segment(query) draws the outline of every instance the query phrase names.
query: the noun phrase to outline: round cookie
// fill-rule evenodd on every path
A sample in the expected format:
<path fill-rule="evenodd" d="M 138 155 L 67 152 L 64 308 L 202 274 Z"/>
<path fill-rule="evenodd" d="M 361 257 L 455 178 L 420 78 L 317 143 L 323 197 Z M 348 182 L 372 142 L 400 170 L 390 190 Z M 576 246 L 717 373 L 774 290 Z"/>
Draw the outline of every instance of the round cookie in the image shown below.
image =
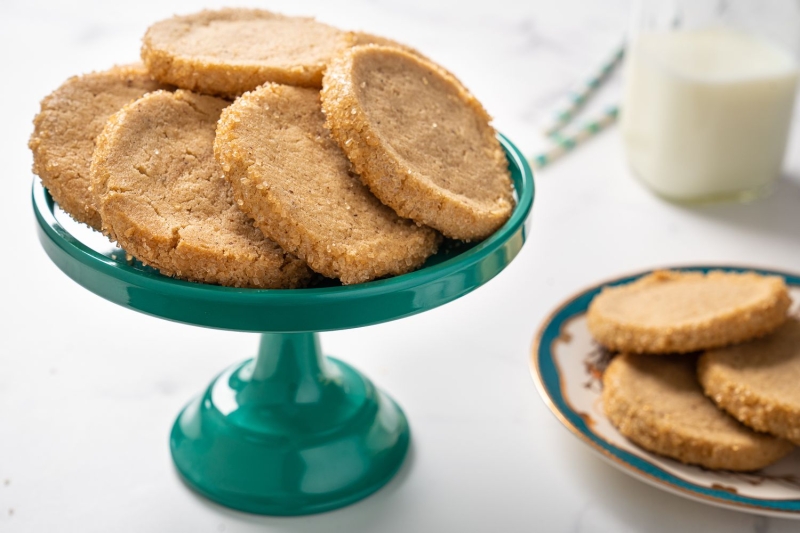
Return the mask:
<path fill-rule="evenodd" d="M 437 229 L 449 237 L 466 240 L 482 239 L 494 232 L 509 218 L 514 206 L 513 189 L 506 160 L 488 115 L 479 103 L 459 82 L 436 65 L 400 49 L 376 45 L 355 46 L 334 58 L 323 79 L 322 104 L 333 136 L 353 163 L 356 170 L 375 195 L 401 215 Z"/>
<path fill-rule="evenodd" d="M 625 285 L 604 288 L 592 301 L 588 310 L 588 327 L 593 337 L 601 344 L 614 351 L 641 353 L 684 353 L 727 345 L 755 338 L 773 331 L 785 321 L 790 301 L 785 283 L 782 278 L 751 273 L 734 273 L 715 271 L 705 274 L 698 272 L 658 271 Z"/>
<path fill-rule="evenodd" d="M 439 239 L 435 231 L 399 217 L 389 208 L 381 204 L 350 170 L 349 162 L 326 130 L 317 90 L 273 84 L 266 84 L 255 91 L 245 94 L 223 112 L 217 130 L 215 151 L 242 209 L 255 219 L 256 225 L 285 249 L 300 256 L 316 271 L 326 276 L 338 278 L 345 284 L 359 283 L 380 277 L 408 272 L 419 266 L 436 251 Z"/>
<path fill-rule="evenodd" d="M 236 206 L 231 188 L 214 157 L 213 144 L 216 124 L 222 109 L 230 103 L 220 99 L 179 90 L 174 93 L 160 91 L 149 94 L 125 107 L 110 118 L 107 125 L 98 138 L 91 169 L 93 184 L 97 192 L 104 231 L 129 253 L 165 274 L 194 281 L 240 287 L 283 288 L 304 286 L 313 275 L 306 265 L 265 237 Z"/>
<path fill-rule="evenodd" d="M 698 365 L 698 377 L 705 392 L 717 405 L 748 426 L 789 440 L 800 445 L 800 352 L 800 321 L 794 318 L 789 320 L 774 333 L 763 338 L 740 345 L 708 351 L 700 359 Z"/>
<path fill-rule="evenodd" d="M 333 55 L 352 45 L 352 38 L 349 34 L 309 18 L 283 16 L 263 10 L 226 8 L 214 11 L 207 10 L 185 16 L 178 16 L 153 24 L 144 35 L 141 55 L 154 77 L 162 81 L 202 93 L 224 95 L 237 95 L 253 89 L 266 82 L 321 88 L 322 73 Z"/>
<path fill-rule="evenodd" d="M 678 356 L 671 358 L 658 358 L 624 354 L 614 358 L 603 375 L 603 407 L 612 424 L 625 436 L 636 444 L 650 451 L 687 463 L 714 469 L 749 471 L 765 467 L 792 451 L 793 445 L 785 440 L 752 431 L 716 407 L 712 401 L 705 397 L 695 375 L 695 356 Z"/>
<path fill-rule="evenodd" d="M 100 231 L 101 222 L 90 187 L 89 167 L 97 136 L 102 130 L 108 118 L 128 103 L 152 91 L 165 87 L 153 80 L 142 65 L 112 67 L 110 70 L 72 77 L 42 101 L 40 113 L 34 118 L 34 130 L 28 145 L 33 153 L 33 169 L 60 207 L 78 221 Z"/>

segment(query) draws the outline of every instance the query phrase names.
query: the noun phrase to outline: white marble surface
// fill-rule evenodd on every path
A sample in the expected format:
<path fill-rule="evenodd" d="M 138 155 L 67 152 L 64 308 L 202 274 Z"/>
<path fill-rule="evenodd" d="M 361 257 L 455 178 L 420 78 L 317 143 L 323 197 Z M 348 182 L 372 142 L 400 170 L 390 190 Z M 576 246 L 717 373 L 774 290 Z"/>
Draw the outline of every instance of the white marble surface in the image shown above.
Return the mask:
<path fill-rule="evenodd" d="M 402 404 L 412 423 L 414 448 L 400 475 L 379 493 L 351 507 L 321 515 L 294 519 L 261 517 L 225 510 L 191 493 L 179 482 L 170 461 L 166 439 L 175 414 L 218 370 L 255 352 L 257 336 L 209 330 L 165 322 L 117 307 L 80 288 L 50 263 L 37 242 L 29 200 L 31 159 L 26 144 L 40 99 L 70 75 L 136 59 L 140 37 L 149 23 L 170 15 L 218 5 L 215 1 L 146 0 L 137 2 L 4 0 L 0 5 L 1 100 L 0 159 L 6 167 L 0 205 L 3 241 L 0 353 L 0 532 L 250 532 L 363 531 L 414 532 L 531 531 L 599 533 L 683 531 L 775 533 L 797 531 L 800 523 L 743 514 L 688 501 L 643 484 L 607 466 L 557 422 L 538 397 L 528 373 L 528 351 L 539 322 L 566 296 L 596 281 L 641 268 L 684 263 L 741 263 L 800 271 L 800 131 L 794 130 L 785 176 L 772 197 L 752 204 L 685 208 L 658 201 L 634 181 L 625 164 L 617 130 L 611 130 L 538 176 L 532 236 L 516 261 L 494 281 L 458 301 L 416 317 L 365 329 L 323 334 L 324 348 L 362 369 Z M 258 4 L 285 13 L 314 15 L 326 22 L 383 34 L 408 42 L 453 70 L 496 117 L 496 125 L 530 155 L 543 145 L 536 128 L 542 113 L 618 39 L 626 24 L 627 0 L 435 2 L 421 0 L 330 2 L 319 0 Z M 602 98 L 614 99 L 613 86 Z"/>

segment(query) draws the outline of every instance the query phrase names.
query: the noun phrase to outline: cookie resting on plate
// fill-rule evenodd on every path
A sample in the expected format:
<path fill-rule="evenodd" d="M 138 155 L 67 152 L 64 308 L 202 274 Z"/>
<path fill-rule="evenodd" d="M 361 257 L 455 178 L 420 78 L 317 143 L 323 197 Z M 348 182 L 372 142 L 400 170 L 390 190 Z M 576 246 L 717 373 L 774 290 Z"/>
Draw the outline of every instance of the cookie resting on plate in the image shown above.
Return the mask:
<path fill-rule="evenodd" d="M 34 118 L 34 131 L 29 142 L 33 155 L 33 169 L 60 207 L 75 219 L 99 231 L 102 225 L 90 183 L 90 165 L 95 146 L 95 140 L 102 130 L 108 118 L 127 104 L 152 91 L 166 87 L 153 80 L 142 65 L 116 66 L 108 70 L 72 77 L 42 101 L 40 113 Z"/>
<path fill-rule="evenodd" d="M 229 101 L 179 90 L 174 93 L 160 91 L 148 94 L 114 114 L 99 137 L 91 168 L 93 185 L 98 192 L 104 231 L 130 254 L 165 274 L 194 281 L 240 287 L 271 288 L 289 288 L 303 286 L 313 277 L 305 262 L 286 252 L 262 234 L 236 205 L 232 191 L 213 155 L 213 145 L 217 120 Z"/>
<path fill-rule="evenodd" d="M 422 265 L 427 257 L 436 252 L 440 237 L 435 231 L 400 217 L 371 194 L 352 171 L 350 163 L 324 126 L 325 119 L 320 108 L 319 91 L 276 84 L 267 84 L 242 96 L 222 114 L 217 131 L 215 152 L 231 184 L 240 207 L 254 219 L 257 226 L 286 250 L 304 259 L 312 269 L 326 276 L 340 279 L 345 284 L 361 283 L 372 279 L 409 272 Z"/>
<path fill-rule="evenodd" d="M 628 354 L 623 354 L 614 358 L 604 372 L 602 398 L 604 410 L 612 424 L 631 441 L 650 451 L 676 459 L 684 463 L 698 465 L 708 468 L 741 471 L 757 470 L 778 460 L 793 450 L 793 445 L 788 441 L 753 431 L 719 409 L 703 393 L 695 375 L 696 356 L 681 355 L 668 358 Z"/>
<path fill-rule="evenodd" d="M 740 273 L 716 271 L 707 272 L 656 271 L 631 283 L 605 288 L 592 301 L 588 310 L 588 327 L 596 340 L 613 351 L 640 353 L 684 353 L 727 345 L 759 337 L 773 331 L 785 321 L 790 301 L 785 281 L 777 276 L 763 276 L 750 272 Z"/>

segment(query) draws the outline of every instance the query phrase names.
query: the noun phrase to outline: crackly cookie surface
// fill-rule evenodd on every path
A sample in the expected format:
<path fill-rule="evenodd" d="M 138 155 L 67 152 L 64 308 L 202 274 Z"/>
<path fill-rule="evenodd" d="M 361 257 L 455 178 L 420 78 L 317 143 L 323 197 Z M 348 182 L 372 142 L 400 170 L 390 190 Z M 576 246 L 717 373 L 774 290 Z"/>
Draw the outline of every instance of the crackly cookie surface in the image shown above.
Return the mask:
<path fill-rule="evenodd" d="M 375 195 L 401 215 L 430 226 L 453 238 L 468 240 L 485 238 L 499 228 L 509 217 L 514 206 L 513 189 L 504 153 L 489 122 L 490 118 L 478 101 L 453 77 L 436 65 L 402 49 L 371 44 L 348 49 L 332 60 L 323 78 L 322 105 L 332 134 L 365 182 Z"/>
<path fill-rule="evenodd" d="M 267 84 L 242 96 L 222 114 L 217 131 L 215 151 L 242 209 L 255 219 L 256 225 L 285 249 L 300 256 L 316 271 L 326 276 L 340 279 L 345 284 L 359 283 L 380 277 L 408 272 L 420 266 L 437 248 L 439 238 L 436 232 L 399 216 L 373 196 L 350 169 L 350 164 L 325 127 L 317 90 L 274 84 Z"/>
<path fill-rule="evenodd" d="M 758 430 L 788 439 L 800 445 L 800 362 L 800 321 L 793 317 L 771 335 L 750 342 L 724 348 L 707 351 L 699 360 L 698 376 L 705 392 L 717 405 L 748 426 Z"/>
<path fill-rule="evenodd" d="M 236 205 L 231 188 L 214 157 L 213 148 L 216 124 L 221 112 L 230 103 L 221 99 L 179 90 L 174 93 L 160 91 L 151 93 L 128 105 L 111 117 L 98 139 L 91 169 L 93 184 L 97 192 L 104 231 L 129 253 L 166 274 L 194 281 L 240 287 L 283 288 L 302 286 L 308 282 L 312 274 L 305 263 L 283 250 L 262 234 Z"/>
<path fill-rule="evenodd" d="M 762 276 L 752 272 L 740 273 L 713 271 L 706 274 L 698 272 L 658 271 L 628 284 L 605 288 L 590 304 L 588 312 L 588 327 L 596 340 L 611 350 L 640 353 L 683 353 L 724 346 L 762 336 L 774 330 L 784 322 L 790 302 L 786 285 L 782 278 L 774 276 Z"/>
<path fill-rule="evenodd" d="M 603 375 L 603 407 L 610 421 L 626 437 L 643 448 L 684 462 L 709 468 L 742 471 L 758 470 L 787 455 L 794 448 L 790 442 L 765 434 L 755 432 L 716 407 L 703 393 L 695 373 L 695 357 L 683 355 L 669 358 L 661 358 L 630 354 L 624 354 L 614 358 Z"/>
<path fill-rule="evenodd" d="M 40 113 L 34 118 L 34 130 L 29 142 L 33 155 L 33 172 L 37 174 L 60 207 L 78 221 L 84 223 L 97 230 L 101 230 L 101 221 L 90 186 L 89 166 L 95 147 L 95 139 L 102 130 L 108 118 L 127 104 L 149 92 L 166 87 L 152 79 L 143 66 L 139 65 L 113 67 L 109 70 L 72 77 L 42 101 Z"/>
<path fill-rule="evenodd" d="M 145 34 L 141 52 L 142 58 L 154 76 L 159 80 L 202 93 L 220 95 L 238 95 L 253 89 L 266 82 L 273 82 L 310 87 L 321 87 L 322 73 L 333 55 L 352 45 L 352 38 L 349 34 L 310 18 L 286 16 L 259 9 L 226 8 L 170 18 L 152 25 Z"/>

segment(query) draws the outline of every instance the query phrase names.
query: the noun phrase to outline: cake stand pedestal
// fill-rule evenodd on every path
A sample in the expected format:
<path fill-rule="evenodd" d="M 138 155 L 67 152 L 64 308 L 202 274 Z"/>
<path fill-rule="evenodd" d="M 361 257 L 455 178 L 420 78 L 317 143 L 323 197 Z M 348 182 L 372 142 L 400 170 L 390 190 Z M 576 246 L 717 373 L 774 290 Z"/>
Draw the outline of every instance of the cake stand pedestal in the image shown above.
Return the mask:
<path fill-rule="evenodd" d="M 532 175 L 524 157 L 506 138 L 499 136 L 508 159 L 518 201 L 510 220 L 493 235 L 477 244 L 448 243 L 417 272 L 357 285 L 287 290 L 240 289 L 187 282 L 160 275 L 157 271 L 125 258 L 125 252 L 108 244 L 98 245 L 79 233 L 93 233 L 60 217 L 50 194 L 36 181 L 33 187 L 33 202 L 40 242 L 51 260 L 71 278 L 89 290 L 119 305 L 164 319 L 213 328 L 263 333 L 257 357 L 225 370 L 181 412 L 171 431 L 170 447 L 177 470 L 190 488 L 223 505 L 248 512 L 271 515 L 303 515 L 339 508 L 366 497 L 387 483 L 401 466 L 409 445 L 409 425 L 400 407 L 363 375 L 342 361 L 322 356 L 317 332 L 360 327 L 402 318 L 437 307 L 472 291 L 498 274 L 519 253 L 527 233 L 526 223 L 533 203 L 534 187 Z"/>

